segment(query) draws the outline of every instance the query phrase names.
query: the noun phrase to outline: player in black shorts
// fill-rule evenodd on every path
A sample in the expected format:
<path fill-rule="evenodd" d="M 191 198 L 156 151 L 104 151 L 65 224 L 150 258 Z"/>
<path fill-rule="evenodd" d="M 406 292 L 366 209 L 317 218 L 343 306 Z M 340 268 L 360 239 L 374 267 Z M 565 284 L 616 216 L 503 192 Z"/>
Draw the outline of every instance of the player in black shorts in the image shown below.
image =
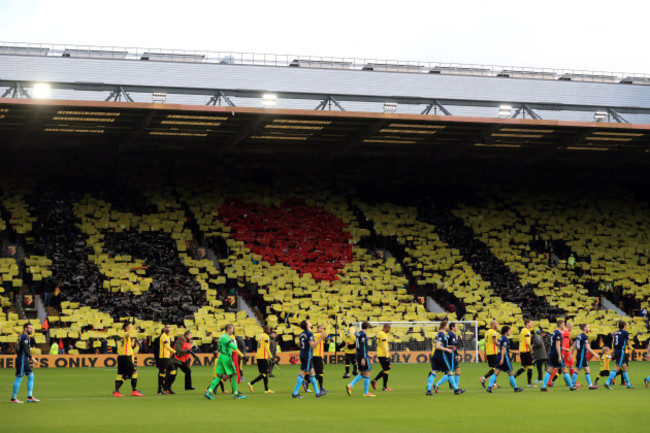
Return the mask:
<path fill-rule="evenodd" d="M 394 391 L 387 386 L 389 374 L 391 368 L 390 363 L 390 354 L 388 340 L 388 335 L 391 329 L 391 324 L 384 324 L 382 331 L 378 332 L 376 337 L 377 355 L 379 361 L 381 365 L 381 372 L 371 382 L 373 389 L 376 389 L 376 383 L 381 377 L 383 380 L 383 384 L 382 391 Z"/>
<path fill-rule="evenodd" d="M 117 360 L 117 376 L 115 382 L 115 389 L 113 393 L 113 397 L 124 397 L 120 392 L 120 388 L 124 382 L 129 379 L 131 380 L 132 391 L 131 395 L 135 397 L 140 397 L 144 395 L 141 392 L 137 390 L 137 371 L 133 361 L 134 348 L 137 343 L 136 339 L 132 338 L 130 335 L 130 331 L 132 327 L 131 323 L 125 322 L 123 325 L 123 332 L 117 348 L 118 355 Z"/>
<path fill-rule="evenodd" d="M 521 364 L 521 368 L 516 372 L 515 377 L 516 378 L 525 371 L 527 372 L 527 379 L 528 387 L 536 387 L 532 384 L 533 368 L 533 363 L 534 365 L 531 339 L 532 335 L 530 330 L 532 327 L 532 319 L 529 317 L 524 317 L 524 327 L 520 330 L 519 345 L 519 349 Z"/>

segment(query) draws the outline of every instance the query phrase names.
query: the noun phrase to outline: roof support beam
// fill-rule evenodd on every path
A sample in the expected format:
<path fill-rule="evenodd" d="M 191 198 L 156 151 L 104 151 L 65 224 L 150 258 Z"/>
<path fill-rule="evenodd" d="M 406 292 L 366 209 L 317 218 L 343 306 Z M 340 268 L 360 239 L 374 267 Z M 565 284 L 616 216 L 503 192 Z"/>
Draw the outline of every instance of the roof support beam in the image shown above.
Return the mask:
<path fill-rule="evenodd" d="M 437 100 L 435 100 L 429 104 L 421 113 L 423 115 L 430 114 L 431 109 L 434 109 L 434 115 L 437 115 L 437 111 L 439 110 L 443 112 L 445 116 L 452 116 L 452 114 Z"/>
<path fill-rule="evenodd" d="M 629 123 L 628 121 L 619 114 L 613 109 L 608 107 L 607 110 L 608 112 L 611 116 L 613 118 L 619 123 Z"/>
<path fill-rule="evenodd" d="M 20 82 L 16 82 L 10 85 L 2 96 L 2 98 L 8 97 L 15 98 L 19 97 L 28 98 L 32 98 L 29 94 L 26 89 L 24 89 Z"/>
<path fill-rule="evenodd" d="M 537 114 L 528 104 L 524 103 L 519 107 L 518 107 L 511 117 L 513 119 L 517 118 L 517 116 L 523 111 L 524 115 L 524 119 L 526 112 L 532 119 L 537 120 L 542 120 L 542 117 Z"/>
<path fill-rule="evenodd" d="M 323 99 L 315 109 L 316 110 L 324 110 L 329 104 L 329 110 L 331 110 L 331 107 L 332 103 L 341 111 L 346 111 L 335 98 L 330 95 L 329 95 L 324 99 Z"/>
<path fill-rule="evenodd" d="M 218 104 L 220 107 L 222 98 L 223 100 L 226 104 L 227 105 L 231 107 L 235 107 L 236 106 L 231 100 L 228 96 L 226 96 L 222 90 L 218 90 L 218 92 L 210 98 L 206 105 L 211 105 L 215 106 Z"/>
<path fill-rule="evenodd" d="M 116 102 L 121 101 L 123 97 L 125 101 L 130 102 L 134 102 L 132 98 L 130 96 L 125 90 L 123 86 L 118 86 L 118 88 L 112 91 L 109 95 L 105 100 L 105 101 L 109 101 L 111 100 Z"/>

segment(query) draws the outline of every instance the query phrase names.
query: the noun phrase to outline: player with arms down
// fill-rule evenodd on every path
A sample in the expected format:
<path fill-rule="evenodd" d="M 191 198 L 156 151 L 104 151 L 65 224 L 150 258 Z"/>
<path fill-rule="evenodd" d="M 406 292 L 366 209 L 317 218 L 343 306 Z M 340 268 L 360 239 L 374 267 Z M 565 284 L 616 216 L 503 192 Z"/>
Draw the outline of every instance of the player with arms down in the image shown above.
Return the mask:
<path fill-rule="evenodd" d="M 16 357 L 16 378 L 13 385 L 13 390 L 11 399 L 11 403 L 24 403 L 16 398 L 23 378 L 26 374 L 28 378 L 27 388 L 28 386 L 28 394 L 27 403 L 36 403 L 41 401 L 33 397 L 33 391 L 34 375 L 32 371 L 32 364 L 33 360 L 30 349 L 30 336 L 33 332 L 33 327 L 30 323 L 26 323 L 23 327 L 23 332 L 20 336 L 17 344 Z"/>
<path fill-rule="evenodd" d="M 547 386 L 552 373 L 558 369 L 560 369 L 567 384 L 572 392 L 578 388 L 574 387 L 565 365 L 562 353 L 562 331 L 565 329 L 564 320 L 560 318 L 557 322 L 557 328 L 551 335 L 551 345 L 549 354 L 547 374 L 545 374 L 541 389 L 542 392 L 549 392 Z"/>
<path fill-rule="evenodd" d="M 432 385 L 436 394 L 438 393 L 438 384 L 434 385 L 435 378 L 438 372 L 442 372 L 446 373 L 445 378 L 438 383 L 442 384 L 444 381 L 448 381 L 454 389 L 454 394 L 457 395 L 464 393 L 465 389 L 459 389 L 453 375 L 453 362 L 454 350 L 448 347 L 448 339 L 447 332 L 449 323 L 445 320 L 440 323 L 439 331 L 434 340 L 434 351 L 431 360 L 431 369 L 427 384 L 426 395 L 432 395 L 431 391 Z"/>
<path fill-rule="evenodd" d="M 487 392 L 492 393 L 492 389 L 497 377 L 501 371 L 508 373 L 510 383 L 513 388 L 515 393 L 522 392 L 524 388 L 517 387 L 517 385 L 510 359 L 510 353 L 519 353 L 510 349 L 510 341 L 509 337 L 511 334 L 511 330 L 510 326 L 506 325 L 502 327 L 501 332 L 502 336 L 499 340 L 499 351 L 496 363 L 497 364 L 494 372 L 487 387 Z"/>
<path fill-rule="evenodd" d="M 233 351 L 237 352 L 240 357 L 244 355 L 237 349 L 237 345 L 233 338 L 235 328 L 233 324 L 228 324 L 225 328 L 225 333 L 219 339 L 217 343 L 217 350 L 219 353 L 215 369 L 216 378 L 211 383 L 204 394 L 206 399 L 213 400 L 212 393 L 221 380 L 225 381 L 231 378 L 231 385 L 233 392 L 233 398 L 238 399 L 244 399 L 247 397 L 239 393 L 237 383 L 237 371 L 232 357 Z"/>
<path fill-rule="evenodd" d="M 628 366 L 629 362 L 626 350 L 630 339 L 629 334 L 626 329 L 627 326 L 625 321 L 619 321 L 619 330 L 614 335 L 614 355 L 615 367 L 610 374 L 604 386 L 608 389 L 611 389 L 611 382 L 615 377 L 618 371 L 622 370 L 622 375 L 624 380 L 627 384 L 627 389 L 632 389 L 635 387 L 630 384 L 628 373 Z"/>
<path fill-rule="evenodd" d="M 361 331 L 357 334 L 356 345 L 357 362 L 359 366 L 359 370 L 360 374 L 356 376 L 350 384 L 346 385 L 346 391 L 351 397 L 353 386 L 363 379 L 364 381 L 364 397 L 375 397 L 375 395 L 369 392 L 371 369 L 370 359 L 368 353 L 368 339 L 366 331 L 368 330 L 370 326 L 369 322 L 364 321 L 361 326 Z"/>
<path fill-rule="evenodd" d="M 590 329 L 588 324 L 583 324 L 580 326 L 582 333 L 575 339 L 572 349 L 576 349 L 576 357 L 575 372 L 573 373 L 572 380 L 574 387 L 576 384 L 579 372 L 583 369 L 585 370 L 585 378 L 590 390 L 598 389 L 597 385 L 592 384 L 590 373 L 590 367 L 587 358 L 587 352 L 591 353 L 595 360 L 599 360 L 601 358 L 589 347 L 589 340 L 588 336 Z"/>

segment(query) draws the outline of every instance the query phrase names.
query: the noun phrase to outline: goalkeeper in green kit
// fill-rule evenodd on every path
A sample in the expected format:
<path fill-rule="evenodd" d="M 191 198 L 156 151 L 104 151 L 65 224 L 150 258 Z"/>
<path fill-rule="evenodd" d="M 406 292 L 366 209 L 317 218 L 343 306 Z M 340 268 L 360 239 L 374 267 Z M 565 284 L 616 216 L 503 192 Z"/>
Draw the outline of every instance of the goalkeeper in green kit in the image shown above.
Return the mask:
<path fill-rule="evenodd" d="M 209 386 L 204 395 L 208 400 L 213 400 L 212 392 L 221 381 L 227 381 L 230 377 L 234 399 L 243 399 L 247 397 L 239 393 L 237 383 L 237 372 L 232 357 L 233 351 L 237 352 L 239 356 L 243 357 L 244 355 L 238 351 L 236 342 L 233 337 L 235 329 L 233 324 L 228 324 L 225 328 L 225 333 L 219 339 L 217 343 L 217 350 L 219 353 L 216 364 L 215 371 L 216 377 Z"/>

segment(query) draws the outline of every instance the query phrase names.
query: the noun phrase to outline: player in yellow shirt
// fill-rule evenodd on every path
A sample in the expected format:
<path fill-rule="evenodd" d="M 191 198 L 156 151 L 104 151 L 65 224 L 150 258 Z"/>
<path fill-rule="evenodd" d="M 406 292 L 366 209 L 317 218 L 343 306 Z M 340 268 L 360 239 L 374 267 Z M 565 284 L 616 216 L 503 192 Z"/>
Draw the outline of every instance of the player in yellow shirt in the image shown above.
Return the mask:
<path fill-rule="evenodd" d="M 393 391 L 393 389 L 387 387 L 388 375 L 391 368 L 390 363 L 390 357 L 388 341 L 388 335 L 391 329 L 391 324 L 384 324 L 382 331 L 379 331 L 376 337 L 377 356 L 382 368 L 382 370 L 371 383 L 373 389 L 376 389 L 376 382 L 381 378 L 383 378 L 383 391 Z"/>
<path fill-rule="evenodd" d="M 345 358 L 345 373 L 342 378 L 350 378 L 350 366 L 352 366 L 352 375 L 356 377 L 358 373 L 358 367 L 356 359 L 356 341 L 355 328 L 350 326 L 345 332 L 344 350 Z"/>
<path fill-rule="evenodd" d="M 609 377 L 611 372 L 609 364 L 612 358 L 611 354 L 611 350 L 608 346 L 604 346 L 601 350 L 600 370 L 599 375 L 595 380 L 596 385 L 601 377 Z M 611 382 L 614 383 L 614 381 Z"/>
<path fill-rule="evenodd" d="M 118 391 L 126 379 L 131 379 L 132 392 L 131 395 L 137 397 L 143 396 L 144 395 L 137 390 L 137 371 L 134 364 L 133 359 L 134 352 L 133 349 L 136 344 L 136 340 L 130 336 L 130 331 L 132 327 L 131 323 L 125 322 L 123 325 L 123 332 L 117 348 L 117 376 L 115 382 L 115 390 L 113 394 L 114 397 L 125 397 Z"/>
<path fill-rule="evenodd" d="M 481 384 L 485 387 L 486 380 L 491 377 L 496 366 L 497 355 L 499 351 L 498 346 L 499 334 L 497 330 L 498 328 L 498 322 L 493 319 L 490 324 L 490 329 L 487 330 L 485 334 L 485 353 L 490 370 L 483 376 L 479 378 Z M 496 382 L 491 388 L 498 388 Z"/>
<path fill-rule="evenodd" d="M 326 329 L 321 323 L 317 327 L 314 336 L 315 341 L 319 341 L 312 349 L 312 362 L 317 381 L 318 381 L 320 390 L 326 390 L 323 388 L 324 372 L 324 339 L 320 339 L 322 335 L 329 335 L 331 325 L 328 319 Z M 306 392 L 309 392 L 309 381 L 303 381 L 303 387 Z"/>
<path fill-rule="evenodd" d="M 273 394 L 275 391 L 269 390 L 268 383 L 268 377 L 270 369 L 270 366 L 273 360 L 270 350 L 270 337 L 271 329 L 267 326 L 263 326 L 263 333 L 257 337 L 257 344 L 256 361 L 258 368 L 259 374 L 253 381 L 248 383 L 248 386 L 251 392 L 255 392 L 253 386 L 258 381 L 263 380 L 266 394 Z"/>
<path fill-rule="evenodd" d="M 168 323 L 164 327 L 160 337 L 159 344 L 158 361 L 159 375 L 158 380 L 159 388 L 158 395 L 169 394 L 176 394 L 170 388 L 172 380 L 172 376 L 176 374 L 176 371 L 170 357 L 176 352 L 171 346 L 171 336 L 170 338 L 171 327 Z"/>
<path fill-rule="evenodd" d="M 527 371 L 527 375 L 528 387 L 537 387 L 532 383 L 533 369 L 533 360 L 531 338 L 532 319 L 528 317 L 524 317 L 524 327 L 520 330 L 519 348 L 521 364 L 521 368 L 516 372 L 515 377 L 516 378 L 525 371 Z"/>

